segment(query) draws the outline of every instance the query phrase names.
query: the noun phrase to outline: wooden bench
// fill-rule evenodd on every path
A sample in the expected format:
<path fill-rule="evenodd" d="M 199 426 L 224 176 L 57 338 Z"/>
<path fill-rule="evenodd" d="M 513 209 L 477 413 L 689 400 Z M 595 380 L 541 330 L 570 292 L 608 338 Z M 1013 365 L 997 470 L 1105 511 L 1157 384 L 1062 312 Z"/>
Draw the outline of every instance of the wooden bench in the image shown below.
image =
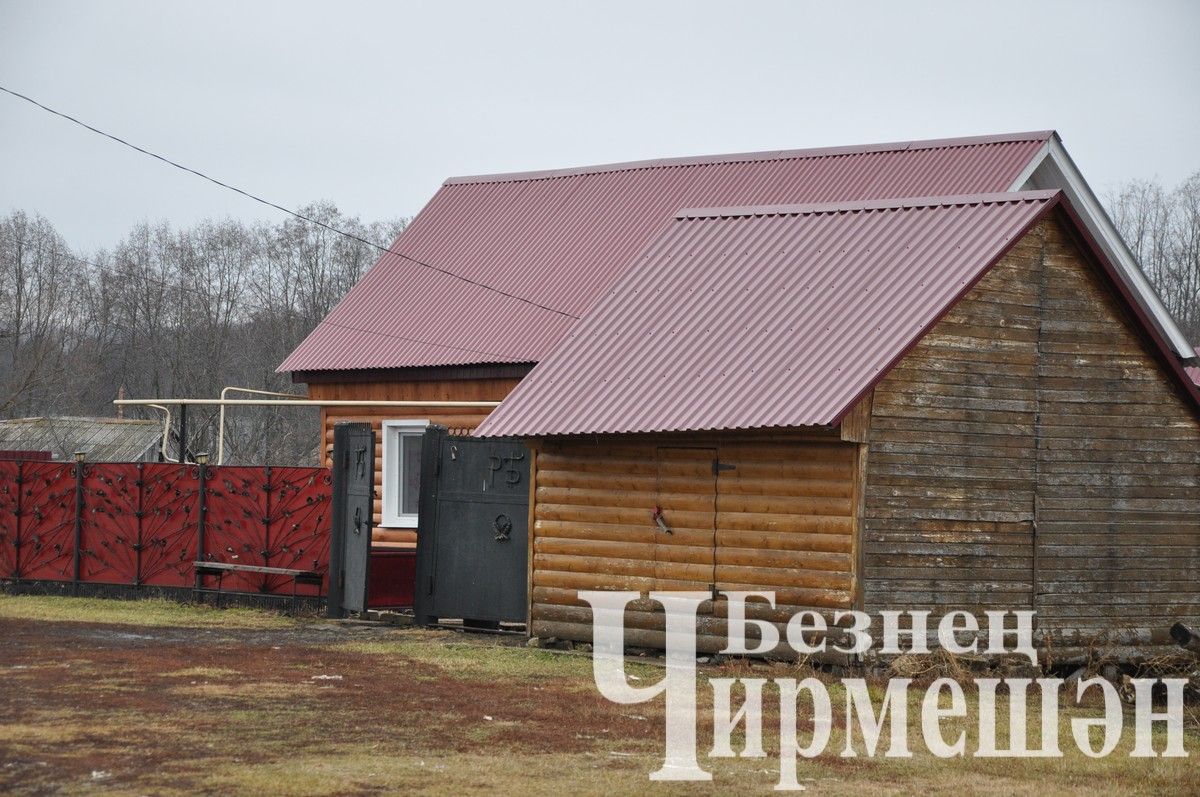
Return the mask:
<path fill-rule="evenodd" d="M 198 597 L 205 593 L 215 593 L 217 606 L 221 606 L 222 584 L 224 575 L 228 573 L 252 573 L 290 577 L 293 583 L 292 602 L 292 610 L 295 614 L 298 597 L 297 589 L 300 584 L 318 586 L 318 591 L 323 582 L 323 576 L 315 571 L 307 570 L 206 561 L 194 561 L 193 565 L 195 576 L 194 594 Z M 203 580 L 204 576 L 217 576 L 217 586 L 215 590 L 204 587 Z"/>

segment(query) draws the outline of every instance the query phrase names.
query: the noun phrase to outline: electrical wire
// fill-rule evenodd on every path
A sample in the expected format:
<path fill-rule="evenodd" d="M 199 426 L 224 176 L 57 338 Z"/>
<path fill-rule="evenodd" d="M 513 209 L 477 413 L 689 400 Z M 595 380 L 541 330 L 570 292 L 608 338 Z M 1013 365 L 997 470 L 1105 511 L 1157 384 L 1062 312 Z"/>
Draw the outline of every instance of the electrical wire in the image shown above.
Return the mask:
<path fill-rule="evenodd" d="M 288 208 L 222 181 L 97 128 L 70 115 L 52 108 L 24 94 L 0 85 L 0 90 L 29 103 L 51 114 L 67 120 L 88 130 L 157 160 L 257 202 L 334 233 L 376 249 L 382 252 L 411 262 L 419 266 L 519 302 L 578 321 L 578 316 L 463 276 L 407 255 L 393 251 L 386 247 Z"/>

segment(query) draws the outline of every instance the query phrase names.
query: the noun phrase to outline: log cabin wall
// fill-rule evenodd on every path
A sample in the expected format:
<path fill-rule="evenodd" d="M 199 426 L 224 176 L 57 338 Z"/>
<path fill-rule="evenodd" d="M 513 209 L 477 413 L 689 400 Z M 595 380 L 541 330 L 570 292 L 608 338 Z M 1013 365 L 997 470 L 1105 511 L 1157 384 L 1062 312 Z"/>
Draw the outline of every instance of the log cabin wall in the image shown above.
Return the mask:
<path fill-rule="evenodd" d="M 962 608 L 975 610 L 1029 608 L 1032 592 L 1038 303 L 1041 232 L 1034 230 L 1012 250 L 902 360 L 875 388 L 870 432 L 863 528 L 865 608 L 872 613 L 884 609 Z"/>
<path fill-rule="evenodd" d="M 1106 635 L 1113 641 L 1148 641 L 1178 619 L 1200 617 L 1200 422 L 1163 365 L 1156 360 L 1100 271 L 1086 259 L 1059 218 L 1051 216 L 1030 232 L 904 359 L 875 389 L 869 438 L 863 529 L 864 605 L 870 612 L 885 608 L 972 609 L 1037 609 L 1039 626 L 1070 642 Z"/>
<path fill-rule="evenodd" d="M 376 433 L 374 523 L 373 541 L 380 543 L 415 542 L 415 532 L 405 529 L 389 530 L 380 526 L 382 506 L 383 452 L 382 422 L 386 420 L 407 419 L 426 419 L 435 424 L 446 426 L 451 434 L 466 435 L 476 428 L 491 411 L 486 408 L 463 408 L 363 406 L 321 408 L 321 441 L 322 463 L 328 467 L 331 463 L 334 424 L 341 422 L 369 422 Z M 433 379 L 406 381 L 328 381 L 307 383 L 309 398 L 331 400 L 432 401 L 501 401 L 520 381 L 520 377 L 491 377 L 470 379 Z"/>
<path fill-rule="evenodd" d="M 591 609 L 575 597 L 579 589 L 658 590 L 775 590 L 778 609 L 752 604 L 748 615 L 783 623 L 801 607 L 830 613 L 855 603 L 855 479 L 859 447 L 834 435 L 807 436 L 654 435 L 545 440 L 535 443 L 531 535 L 531 634 L 583 641 L 591 640 Z M 659 606 L 644 598 L 632 604 L 626 618 L 628 645 L 663 647 L 663 618 Z M 719 601 L 701 607 L 699 649 L 713 651 L 725 647 L 726 603 Z M 660 507 L 666 531 L 653 519 L 654 507 Z"/>
<path fill-rule="evenodd" d="M 1042 624 L 1068 632 L 1076 628 L 1081 642 L 1104 631 L 1127 643 L 1166 642 L 1168 626 L 1181 619 L 1193 623 L 1200 619 L 1200 417 L 1162 365 L 1154 358 L 1118 298 L 1087 261 L 1064 225 L 1053 221 L 1044 225 L 1043 293 L 1038 380 L 1037 537 L 1035 564 L 1035 606 Z"/>

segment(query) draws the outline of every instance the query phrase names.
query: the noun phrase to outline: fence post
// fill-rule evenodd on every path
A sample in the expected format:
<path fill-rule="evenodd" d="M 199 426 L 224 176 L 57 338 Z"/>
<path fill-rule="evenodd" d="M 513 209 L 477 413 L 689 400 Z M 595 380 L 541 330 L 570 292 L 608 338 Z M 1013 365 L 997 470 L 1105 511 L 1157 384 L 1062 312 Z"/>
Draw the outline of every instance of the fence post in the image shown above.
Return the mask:
<path fill-rule="evenodd" d="M 197 556 L 196 561 L 204 561 L 206 553 L 206 528 L 208 464 L 209 455 L 205 453 L 197 453 L 196 458 L 198 466 L 198 478 L 199 488 L 198 505 Z"/>
<path fill-rule="evenodd" d="M 134 586 L 139 588 L 142 584 L 143 541 L 144 523 L 145 488 L 145 462 L 137 462 L 137 508 L 135 514 L 136 526 L 135 563 Z"/>
<path fill-rule="evenodd" d="M 14 557 L 12 577 L 19 580 L 22 576 L 21 567 L 21 554 L 23 527 L 23 504 L 25 465 L 25 461 L 17 461 L 17 484 L 16 515 L 14 537 Z"/>
<path fill-rule="evenodd" d="M 83 520 L 84 498 L 83 487 L 84 463 L 86 456 L 86 452 L 77 450 L 74 454 L 75 462 L 75 511 L 74 534 L 73 577 L 74 590 L 77 594 L 81 575 L 81 555 Z"/>
<path fill-rule="evenodd" d="M 272 508 L 272 492 L 275 488 L 273 481 L 273 469 L 269 465 L 264 467 L 264 488 L 265 492 L 264 503 L 265 513 L 263 519 L 263 548 L 261 555 L 264 566 L 271 566 L 270 560 L 271 556 L 271 530 Z M 259 590 L 265 593 L 270 592 L 270 576 L 264 574 Z"/>

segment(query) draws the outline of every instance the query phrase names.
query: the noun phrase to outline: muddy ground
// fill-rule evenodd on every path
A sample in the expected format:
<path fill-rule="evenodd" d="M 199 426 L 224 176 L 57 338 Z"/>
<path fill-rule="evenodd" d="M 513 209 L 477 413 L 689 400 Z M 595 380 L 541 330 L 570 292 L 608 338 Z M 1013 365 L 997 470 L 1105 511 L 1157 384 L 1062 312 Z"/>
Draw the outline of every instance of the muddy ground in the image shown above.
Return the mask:
<path fill-rule="evenodd" d="M 779 713 L 769 705 L 764 721 L 770 758 L 709 759 L 711 713 L 701 700 L 701 762 L 715 773 L 711 784 L 652 784 L 646 775 L 661 764 L 663 732 L 662 702 L 620 707 L 600 698 L 592 682 L 590 658 L 524 648 L 520 639 L 382 626 L 345 625 L 317 619 L 294 620 L 269 614 L 97 601 L 74 603 L 64 598 L 0 598 L 0 791 L 17 794 L 483 794 L 768 793 L 778 778 L 774 727 Z M 1060 760 L 935 760 L 926 753 L 910 759 L 843 758 L 840 727 L 827 753 L 799 768 L 812 794 L 1196 794 L 1197 769 L 1190 760 L 1085 759 L 1077 753 Z M 771 667 L 734 663 L 704 671 L 708 677 L 801 675 Z M 661 668 L 633 665 L 629 671 L 646 685 L 661 677 Z M 922 751 L 918 724 L 909 731 L 913 750 Z M 1200 750 L 1200 736 L 1189 730 L 1188 747 Z"/>
<path fill-rule="evenodd" d="M 449 678 L 443 665 L 401 655 L 392 658 L 366 650 L 402 637 L 420 644 L 452 644 L 482 656 L 514 641 L 446 633 L 315 623 L 285 628 L 251 629 L 145 627 L 0 619 L 4 731 L 0 746 L 5 787 L 26 793 L 51 793 L 80 786 L 112 788 L 139 784 L 188 792 L 206 791 L 214 773 L 327 753 L 350 746 L 365 751 L 426 751 L 437 756 L 486 750 L 513 756 L 587 751 L 612 738 L 653 742 L 660 728 L 643 715 L 631 718 L 572 680 L 498 676 L 487 667 L 473 676 L 469 667 Z M 349 791 L 373 792 L 369 779 L 344 785 Z"/>

